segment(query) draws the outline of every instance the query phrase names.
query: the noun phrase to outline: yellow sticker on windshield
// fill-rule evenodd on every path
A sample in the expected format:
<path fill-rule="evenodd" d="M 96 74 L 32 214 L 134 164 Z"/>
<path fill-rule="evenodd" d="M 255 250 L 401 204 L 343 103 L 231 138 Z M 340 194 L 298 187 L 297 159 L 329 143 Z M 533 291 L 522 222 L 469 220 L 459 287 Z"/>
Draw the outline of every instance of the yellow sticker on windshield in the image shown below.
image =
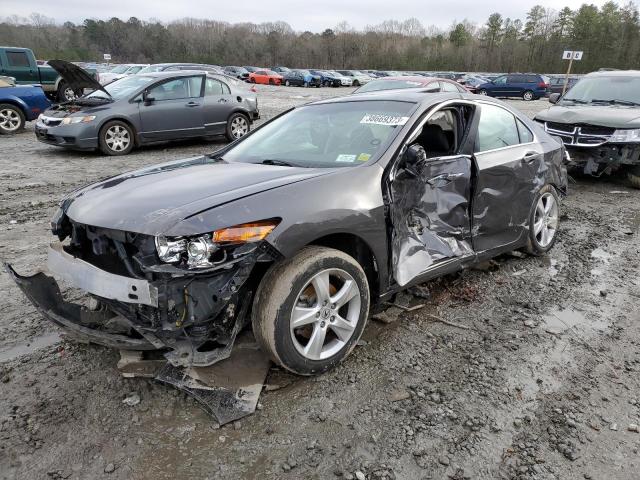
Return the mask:
<path fill-rule="evenodd" d="M 357 160 L 361 162 L 365 162 L 369 160 L 371 157 L 371 155 L 366 153 L 360 153 L 362 154 L 358 155 Z"/>

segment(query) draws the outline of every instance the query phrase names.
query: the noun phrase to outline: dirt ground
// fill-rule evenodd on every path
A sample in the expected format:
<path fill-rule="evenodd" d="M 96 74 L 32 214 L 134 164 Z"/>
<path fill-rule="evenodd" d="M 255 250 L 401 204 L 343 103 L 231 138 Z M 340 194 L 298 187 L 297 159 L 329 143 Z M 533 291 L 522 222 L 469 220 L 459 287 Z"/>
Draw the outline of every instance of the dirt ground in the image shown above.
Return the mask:
<path fill-rule="evenodd" d="M 189 398 L 175 390 L 146 380 L 121 378 L 116 368 L 117 352 L 101 347 L 77 344 L 61 339 L 56 328 L 41 318 L 3 271 L 0 276 L 0 475 L 1 479 L 162 479 L 167 478 L 282 479 L 637 479 L 640 475 L 640 286 L 639 265 L 640 193 L 618 178 L 598 179 L 578 177 L 563 204 L 559 242 L 547 257 L 506 255 L 482 267 L 427 284 L 430 294 L 423 309 L 401 315 L 389 325 L 371 319 L 359 348 L 337 369 L 316 378 L 297 378 L 272 368 L 256 414 L 221 428 Z M 220 144 L 202 141 L 146 148 L 120 158 L 64 151 L 37 142 L 30 125 L 23 134 L 0 139 L 0 260 L 13 262 L 19 272 L 32 272 L 44 263 L 46 246 L 51 239 L 48 223 L 63 193 L 104 177 L 152 163 L 210 152 Z M 259 101 L 264 119 L 292 105 L 327 96 L 348 93 L 348 89 L 261 88 Z M 544 102 L 512 102 L 531 115 L 548 105 Z M 130 407 L 121 401 L 136 392 L 141 403 Z"/>

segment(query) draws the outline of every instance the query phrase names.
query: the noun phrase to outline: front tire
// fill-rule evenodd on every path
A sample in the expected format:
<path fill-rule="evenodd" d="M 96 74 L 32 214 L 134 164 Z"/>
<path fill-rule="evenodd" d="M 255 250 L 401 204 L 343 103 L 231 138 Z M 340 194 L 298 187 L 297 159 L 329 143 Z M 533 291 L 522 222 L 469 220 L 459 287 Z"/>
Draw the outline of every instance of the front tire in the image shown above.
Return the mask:
<path fill-rule="evenodd" d="M 523 93 L 522 97 L 524 101 L 530 101 L 534 100 L 534 94 L 532 91 L 528 90 Z"/>
<path fill-rule="evenodd" d="M 545 254 L 552 249 L 556 241 L 559 221 L 559 198 L 555 188 L 551 185 L 546 184 L 539 192 L 535 200 L 530 214 L 529 223 L 528 242 L 526 248 L 527 252 L 533 255 L 538 256 Z"/>
<path fill-rule="evenodd" d="M 360 82 L 358 80 L 354 80 L 352 83 L 353 88 L 354 87 L 358 87 L 360 86 Z"/>
<path fill-rule="evenodd" d="M 114 120 L 106 123 L 101 129 L 99 135 L 99 147 L 102 153 L 112 156 L 117 156 L 129 154 L 134 146 L 134 133 L 132 128 L 126 123 L 118 120 Z"/>
<path fill-rule="evenodd" d="M 477 93 L 480 95 L 487 96 L 488 94 L 487 90 L 485 89 L 480 89 Z"/>
<path fill-rule="evenodd" d="M 630 168 L 627 172 L 627 176 L 633 188 L 640 189 L 640 166 L 635 166 Z"/>
<path fill-rule="evenodd" d="M 229 141 L 234 141 L 246 135 L 250 130 L 250 123 L 248 117 L 241 113 L 233 113 L 229 118 L 227 123 L 226 132 L 226 136 Z"/>
<path fill-rule="evenodd" d="M 289 87 L 290 85 L 290 81 L 288 80 L 285 81 L 285 86 Z"/>
<path fill-rule="evenodd" d="M 275 363 L 298 375 L 313 375 L 322 373 L 334 367 L 347 357 L 357 343 L 365 327 L 369 311 L 370 294 L 367 278 L 362 268 L 354 258 L 340 251 L 326 247 L 312 246 L 305 248 L 293 257 L 271 267 L 260 283 L 254 299 L 252 320 L 253 332 L 260 347 Z"/>
<path fill-rule="evenodd" d="M 21 109 L 11 104 L 0 104 L 0 134 L 13 134 L 18 132 L 24 128 L 25 122 L 25 116 Z"/>

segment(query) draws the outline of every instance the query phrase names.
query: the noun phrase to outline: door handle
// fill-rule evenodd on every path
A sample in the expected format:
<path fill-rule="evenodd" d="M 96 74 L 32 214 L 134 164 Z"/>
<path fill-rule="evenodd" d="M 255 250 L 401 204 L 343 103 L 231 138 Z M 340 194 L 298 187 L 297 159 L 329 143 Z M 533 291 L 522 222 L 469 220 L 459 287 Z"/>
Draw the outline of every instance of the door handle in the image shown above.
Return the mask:
<path fill-rule="evenodd" d="M 227 99 L 222 98 L 218 100 L 218 103 L 227 103 Z"/>
<path fill-rule="evenodd" d="M 523 163 L 529 164 L 533 162 L 538 159 L 540 155 L 538 152 L 532 152 L 527 152 L 522 159 Z"/>
<path fill-rule="evenodd" d="M 437 188 L 448 185 L 451 181 L 457 178 L 464 176 L 464 173 L 445 173 L 429 178 L 427 181 L 428 184 Z"/>
<path fill-rule="evenodd" d="M 196 102 L 189 102 L 185 105 L 188 107 L 195 107 L 200 106 L 200 104 Z"/>

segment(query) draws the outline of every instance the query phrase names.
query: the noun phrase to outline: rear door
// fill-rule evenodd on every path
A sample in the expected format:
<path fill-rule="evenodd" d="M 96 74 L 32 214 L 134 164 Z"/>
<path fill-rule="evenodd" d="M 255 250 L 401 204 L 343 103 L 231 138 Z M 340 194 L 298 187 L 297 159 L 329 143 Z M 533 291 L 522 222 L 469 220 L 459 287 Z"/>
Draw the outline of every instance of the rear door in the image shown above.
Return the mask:
<path fill-rule="evenodd" d="M 476 165 L 477 177 L 472 204 L 472 227 L 474 234 L 473 243 L 475 252 L 479 252 L 507 246 L 519 242 L 527 232 L 529 215 L 537 190 L 541 187 L 539 179 L 544 170 L 543 151 L 530 130 L 508 110 L 497 105 L 482 102 L 480 106 L 478 127 L 475 134 L 474 159 Z"/>
<path fill-rule="evenodd" d="M 141 135 L 144 140 L 166 140 L 205 135 L 204 119 L 203 74 L 169 79 L 154 85 L 148 89 L 146 98 L 150 101 L 140 102 Z"/>
<path fill-rule="evenodd" d="M 507 78 L 507 83 L 505 89 L 506 94 L 509 96 L 521 96 L 524 91 L 526 87 L 526 77 L 522 75 L 509 75 Z"/>
<path fill-rule="evenodd" d="M 227 121 L 232 112 L 235 107 L 236 102 L 234 102 L 229 88 L 227 84 L 215 78 L 208 77 L 205 79 L 204 102 L 204 123 L 206 134 L 209 135 L 223 134 L 225 132 Z"/>

